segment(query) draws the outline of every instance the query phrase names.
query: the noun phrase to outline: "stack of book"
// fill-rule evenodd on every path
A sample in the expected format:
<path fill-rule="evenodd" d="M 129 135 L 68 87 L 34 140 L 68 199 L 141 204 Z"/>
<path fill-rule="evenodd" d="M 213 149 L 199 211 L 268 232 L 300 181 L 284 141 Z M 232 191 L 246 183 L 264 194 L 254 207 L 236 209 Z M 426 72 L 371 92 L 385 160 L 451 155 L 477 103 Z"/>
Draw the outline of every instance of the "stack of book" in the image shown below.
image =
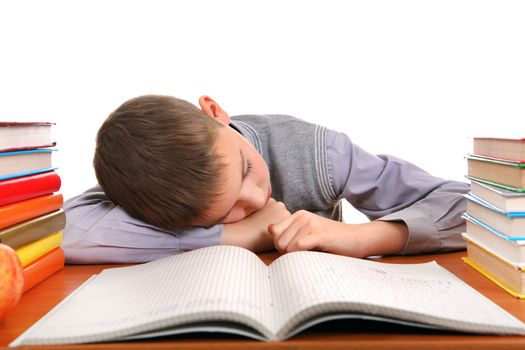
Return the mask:
<path fill-rule="evenodd" d="M 15 250 L 24 268 L 24 292 L 31 288 L 64 267 L 64 254 L 60 246 L 62 239 L 61 231 L 65 226 L 65 213 L 61 208 L 63 204 L 63 196 L 58 192 L 61 186 L 61 179 L 52 166 L 51 157 L 55 143 L 52 139 L 51 132 L 52 123 L 40 123 L 0 122 L 0 243 L 8 245 Z"/>
<path fill-rule="evenodd" d="M 473 138 L 473 154 L 467 156 L 468 168 L 468 177 L 471 181 L 471 190 L 469 194 L 465 195 L 468 199 L 466 212 L 464 216 L 466 220 L 466 231 L 462 236 L 467 242 L 468 257 L 464 261 L 514 296 L 520 298 L 525 298 L 525 139 L 477 138 Z"/>

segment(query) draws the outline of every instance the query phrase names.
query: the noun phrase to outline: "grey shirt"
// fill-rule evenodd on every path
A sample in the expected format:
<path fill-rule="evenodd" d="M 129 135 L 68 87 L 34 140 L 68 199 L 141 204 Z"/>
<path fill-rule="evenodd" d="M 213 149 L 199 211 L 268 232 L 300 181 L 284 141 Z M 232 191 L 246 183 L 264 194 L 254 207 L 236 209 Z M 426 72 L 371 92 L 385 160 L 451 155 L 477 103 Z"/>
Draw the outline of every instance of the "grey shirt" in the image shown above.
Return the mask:
<path fill-rule="evenodd" d="M 463 249 L 465 245 L 460 234 L 464 229 L 464 220 L 460 217 L 465 208 L 465 200 L 461 194 L 469 191 L 468 183 L 444 180 L 433 176 L 411 163 L 389 155 L 372 155 L 350 141 L 347 135 L 330 130 L 326 134 L 325 150 L 327 171 L 333 190 L 339 199 L 345 199 L 371 220 L 404 221 L 409 228 L 409 238 L 401 254 L 415 254 Z M 120 206 L 113 204 L 98 185 L 66 201 L 64 208 L 68 217 L 62 245 L 68 263 L 125 263 L 150 261 L 189 250 L 219 244 L 223 225 L 219 224 L 208 228 L 197 227 L 175 232 L 166 231 L 129 216 Z"/>

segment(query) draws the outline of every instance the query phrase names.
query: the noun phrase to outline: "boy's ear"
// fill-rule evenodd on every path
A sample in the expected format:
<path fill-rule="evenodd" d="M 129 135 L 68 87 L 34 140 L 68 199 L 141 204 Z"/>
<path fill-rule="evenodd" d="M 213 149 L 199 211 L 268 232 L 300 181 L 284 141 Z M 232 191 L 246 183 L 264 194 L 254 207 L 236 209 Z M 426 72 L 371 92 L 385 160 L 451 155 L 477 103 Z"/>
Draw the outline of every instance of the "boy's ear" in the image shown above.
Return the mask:
<path fill-rule="evenodd" d="M 230 125 L 230 118 L 228 114 L 220 107 L 218 103 L 208 96 L 204 95 L 199 98 L 199 104 L 202 110 L 209 116 L 226 125 Z"/>

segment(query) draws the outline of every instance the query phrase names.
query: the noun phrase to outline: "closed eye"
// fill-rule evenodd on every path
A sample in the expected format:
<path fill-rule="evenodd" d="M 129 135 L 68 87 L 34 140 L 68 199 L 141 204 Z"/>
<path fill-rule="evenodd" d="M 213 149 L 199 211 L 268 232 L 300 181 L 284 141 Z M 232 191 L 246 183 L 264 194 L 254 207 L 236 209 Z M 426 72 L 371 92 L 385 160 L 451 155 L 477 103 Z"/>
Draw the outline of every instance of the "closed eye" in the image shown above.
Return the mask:
<path fill-rule="evenodd" d="M 253 167 L 252 161 L 249 159 L 245 159 L 241 151 L 241 157 L 243 161 L 243 167 L 244 167 L 242 179 L 244 180 L 246 177 L 250 175 Z M 231 209 L 230 211 L 218 221 L 218 223 L 223 223 L 228 220 L 231 213 Z"/>
<path fill-rule="evenodd" d="M 253 166 L 251 160 L 248 159 L 246 162 L 246 169 L 243 175 L 243 179 L 250 175 Z"/>

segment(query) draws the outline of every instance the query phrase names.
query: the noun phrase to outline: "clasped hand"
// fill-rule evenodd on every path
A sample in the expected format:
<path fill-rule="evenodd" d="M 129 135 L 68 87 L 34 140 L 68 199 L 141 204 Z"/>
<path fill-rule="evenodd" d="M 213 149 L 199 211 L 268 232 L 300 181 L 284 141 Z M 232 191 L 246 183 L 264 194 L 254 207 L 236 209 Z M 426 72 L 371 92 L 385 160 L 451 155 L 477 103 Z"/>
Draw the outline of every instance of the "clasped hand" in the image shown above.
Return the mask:
<path fill-rule="evenodd" d="M 303 210 L 291 214 L 283 203 L 270 199 L 266 206 L 240 221 L 230 224 L 225 224 L 221 238 L 221 244 L 241 246 L 256 252 L 268 251 L 275 248 L 281 252 L 289 252 L 307 250 L 314 250 L 361 258 L 373 255 L 397 254 L 403 251 L 408 239 L 408 228 L 403 221 L 382 221 L 378 220 L 365 223 L 349 224 L 331 220 Z"/>

